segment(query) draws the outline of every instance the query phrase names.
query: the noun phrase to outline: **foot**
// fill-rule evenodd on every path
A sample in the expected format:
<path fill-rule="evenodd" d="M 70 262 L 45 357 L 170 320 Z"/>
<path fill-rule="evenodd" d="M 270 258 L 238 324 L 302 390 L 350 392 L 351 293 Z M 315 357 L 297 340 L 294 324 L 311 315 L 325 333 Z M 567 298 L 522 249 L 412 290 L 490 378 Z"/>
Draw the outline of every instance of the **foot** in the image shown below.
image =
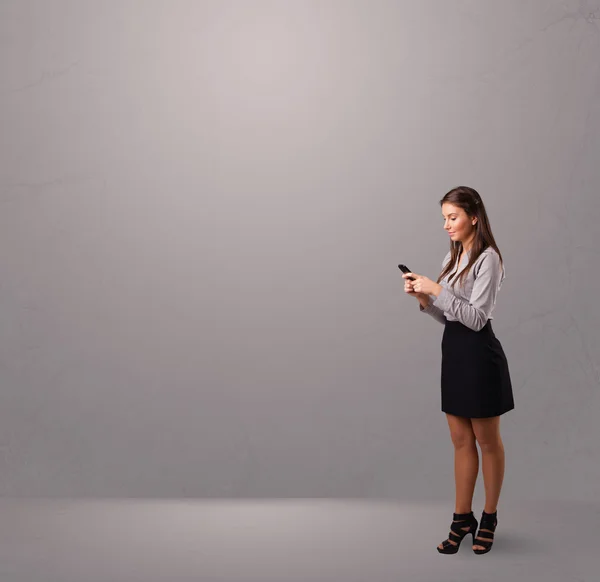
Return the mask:
<path fill-rule="evenodd" d="M 474 546 L 473 544 L 473 550 L 482 550 L 486 549 L 486 548 L 480 545 L 475 544 Z M 494 533 L 493 531 L 486 529 L 480 529 L 479 532 L 485 532 Z M 476 540 L 483 540 L 486 538 L 480 537 L 478 534 L 476 537 Z"/>
<path fill-rule="evenodd" d="M 493 535 L 484 536 L 476 535 L 475 541 L 479 540 L 487 542 L 490 547 L 486 547 L 475 543 L 473 545 L 473 550 L 490 550 L 493 542 L 497 521 L 497 509 L 493 512 L 483 512 L 482 518 L 480 524 L 481 527 L 478 533 L 486 532 Z M 494 527 L 492 529 L 486 529 L 485 525 Z"/>
<path fill-rule="evenodd" d="M 449 538 L 452 534 L 452 532 L 450 532 L 449 537 L 446 542 L 454 546 L 458 545 L 457 544 L 456 542 Z M 459 528 L 462 530 L 466 532 L 470 531 L 471 525 L 466 527 Z M 453 520 L 453 523 L 456 523 L 467 522 L 467 520 Z M 438 547 L 438 549 L 443 550 L 444 548 L 443 546 L 444 542 L 442 542 Z M 466 513 L 470 513 L 468 512 L 463 512 Z"/>

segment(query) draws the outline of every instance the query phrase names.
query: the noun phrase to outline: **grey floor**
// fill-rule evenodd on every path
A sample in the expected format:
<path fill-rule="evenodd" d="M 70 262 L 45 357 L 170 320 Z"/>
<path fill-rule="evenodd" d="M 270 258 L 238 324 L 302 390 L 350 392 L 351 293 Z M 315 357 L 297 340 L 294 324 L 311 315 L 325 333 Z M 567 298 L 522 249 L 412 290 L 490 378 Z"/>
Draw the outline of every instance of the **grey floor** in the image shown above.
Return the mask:
<path fill-rule="evenodd" d="M 600 522 L 600 506 L 578 502 L 531 502 L 499 506 L 497 538 L 491 553 L 481 557 L 473 554 L 470 543 L 464 544 L 457 556 L 440 556 L 434 548 L 446 535 L 453 508 L 447 504 L 413 505 L 390 501 L 339 500 L 230 500 L 216 501 L 174 500 L 41 500 L 0 498 L 0 582 L 177 582 L 186 581 L 219 582 L 249 581 L 256 582 L 376 582 L 391 581 L 430 582 L 442 580 L 450 582 L 525 580 L 529 582 L 595 582 L 599 579 L 597 565 L 599 553 L 597 539 Z M 473 507 L 477 515 L 482 508 Z"/>

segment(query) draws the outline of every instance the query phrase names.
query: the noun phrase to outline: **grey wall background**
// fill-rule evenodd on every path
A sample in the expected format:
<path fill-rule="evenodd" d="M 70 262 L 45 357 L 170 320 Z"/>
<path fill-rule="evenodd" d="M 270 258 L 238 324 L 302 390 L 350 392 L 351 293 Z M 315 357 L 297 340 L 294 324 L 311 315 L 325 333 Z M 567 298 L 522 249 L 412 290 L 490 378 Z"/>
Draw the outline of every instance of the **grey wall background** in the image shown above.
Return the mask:
<path fill-rule="evenodd" d="M 403 294 L 398 262 L 434 278 L 448 247 L 437 200 L 453 185 L 473 185 L 483 195 L 508 271 L 495 314 L 495 329 L 509 357 L 517 407 L 501 419 L 508 462 L 502 499 L 551 498 L 596 499 L 600 492 L 599 426 L 600 340 L 598 225 L 600 218 L 600 2 L 531 0 L 343 1 L 6 1 L 0 2 L 0 495 L 9 496 L 389 497 L 407 499 L 454 499 L 452 447 L 439 396 L 440 327 Z"/>

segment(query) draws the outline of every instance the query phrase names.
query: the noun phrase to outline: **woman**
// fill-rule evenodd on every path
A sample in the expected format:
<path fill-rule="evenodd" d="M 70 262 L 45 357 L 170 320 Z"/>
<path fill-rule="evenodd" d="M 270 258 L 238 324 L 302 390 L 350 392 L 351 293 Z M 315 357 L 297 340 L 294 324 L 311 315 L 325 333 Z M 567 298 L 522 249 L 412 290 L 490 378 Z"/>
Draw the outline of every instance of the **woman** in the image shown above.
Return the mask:
<path fill-rule="evenodd" d="M 499 416 L 515 408 L 508 365 L 502 346 L 492 330 L 491 320 L 497 294 L 505 277 L 503 260 L 492 234 L 486 210 L 479 194 L 470 187 L 458 187 L 447 193 L 440 202 L 445 229 L 450 236 L 450 250 L 442 264 L 442 271 L 436 282 L 424 276 L 413 273 L 404 274 L 406 293 L 418 299 L 421 311 L 443 324 L 441 379 L 441 406 L 447 417 L 455 455 L 456 506 L 449 537 L 436 548 L 440 553 L 455 554 L 463 538 L 470 533 L 473 538 L 473 549 L 476 554 L 485 554 L 491 549 L 497 524 L 497 507 L 504 474 L 505 456 L 499 429 Z M 485 492 L 485 507 L 479 524 L 472 511 L 472 500 L 479 467 L 479 460 L 476 443 L 480 445 Z"/>

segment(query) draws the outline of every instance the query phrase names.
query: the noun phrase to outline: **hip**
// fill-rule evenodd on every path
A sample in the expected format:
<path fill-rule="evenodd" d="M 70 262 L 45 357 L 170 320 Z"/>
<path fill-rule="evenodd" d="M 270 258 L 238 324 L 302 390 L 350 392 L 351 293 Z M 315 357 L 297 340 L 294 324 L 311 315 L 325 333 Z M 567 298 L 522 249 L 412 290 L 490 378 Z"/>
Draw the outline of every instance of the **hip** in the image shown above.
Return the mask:
<path fill-rule="evenodd" d="M 442 346 L 444 350 L 453 351 L 459 351 L 463 349 L 471 349 L 482 348 L 503 354 L 502 346 L 494 331 L 491 320 L 488 320 L 482 329 L 476 331 L 457 321 L 446 321 L 442 339 Z"/>

